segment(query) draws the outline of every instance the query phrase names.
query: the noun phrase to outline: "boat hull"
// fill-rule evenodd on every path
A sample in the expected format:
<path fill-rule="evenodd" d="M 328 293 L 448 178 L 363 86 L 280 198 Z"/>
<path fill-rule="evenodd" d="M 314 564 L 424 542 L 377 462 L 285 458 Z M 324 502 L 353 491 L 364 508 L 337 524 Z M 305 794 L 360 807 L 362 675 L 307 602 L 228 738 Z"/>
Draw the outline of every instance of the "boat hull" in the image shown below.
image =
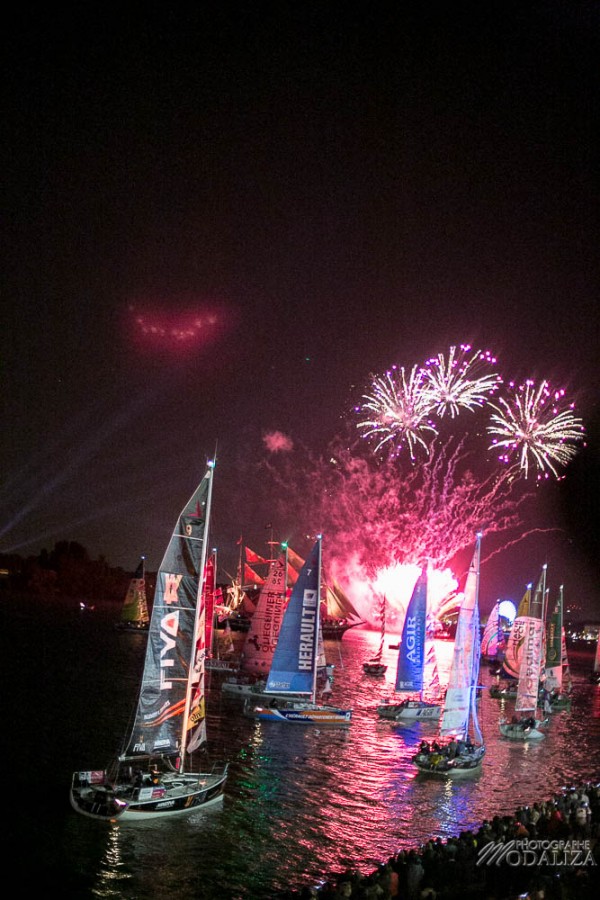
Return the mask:
<path fill-rule="evenodd" d="M 347 726 L 351 724 L 352 714 L 351 710 L 340 709 L 335 707 L 319 706 L 308 704 L 296 703 L 279 706 L 258 706 L 254 708 L 253 715 L 260 720 L 300 725 Z"/>
<path fill-rule="evenodd" d="M 561 697 L 555 699 L 550 702 L 550 711 L 552 712 L 571 711 L 571 697 Z"/>
<path fill-rule="evenodd" d="M 538 741 L 545 738 L 545 734 L 536 727 L 525 728 L 508 723 L 501 723 L 499 727 L 501 735 L 509 740 L 522 742 L 533 741 Z"/>
<path fill-rule="evenodd" d="M 427 754 L 419 753 L 413 757 L 413 762 L 419 773 L 438 778 L 462 778 L 476 775 L 481 772 L 483 759 L 485 752 L 485 747 L 478 747 L 472 753 L 459 756 L 453 760 L 441 754 L 431 752 Z"/>
<path fill-rule="evenodd" d="M 70 793 L 70 804 L 76 812 L 93 819 L 105 821 L 149 821 L 161 817 L 182 815 L 222 801 L 227 775 L 227 766 L 218 772 L 165 776 L 158 785 L 137 787 L 130 783 L 113 786 L 107 783 L 99 784 L 92 783 L 85 776 L 90 773 L 74 773 Z"/>
<path fill-rule="evenodd" d="M 511 687 L 503 688 L 493 684 L 489 689 L 490 698 L 491 697 L 495 699 L 515 700 L 517 696 L 517 689 L 516 685 Z"/>
<path fill-rule="evenodd" d="M 342 622 L 322 621 L 322 635 L 325 640 L 341 640 L 344 634 L 351 629 L 363 623 L 361 622 L 354 622 L 350 623 L 346 622 Z"/>
<path fill-rule="evenodd" d="M 367 674 L 378 676 L 382 676 L 386 673 L 387 669 L 387 665 L 382 664 L 373 662 L 374 663 L 363 663 L 363 669 L 366 675 Z"/>
<path fill-rule="evenodd" d="M 430 721 L 438 721 L 441 714 L 441 705 L 429 703 L 425 701 L 407 701 L 397 704 L 384 704 L 376 708 L 379 717 L 395 721 L 409 720 Z"/>

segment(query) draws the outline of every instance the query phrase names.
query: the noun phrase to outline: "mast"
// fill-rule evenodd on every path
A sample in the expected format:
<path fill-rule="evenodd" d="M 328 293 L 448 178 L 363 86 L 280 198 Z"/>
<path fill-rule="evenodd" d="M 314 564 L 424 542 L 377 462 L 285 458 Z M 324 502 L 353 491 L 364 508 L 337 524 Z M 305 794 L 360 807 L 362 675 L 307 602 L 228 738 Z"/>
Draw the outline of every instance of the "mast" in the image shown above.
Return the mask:
<path fill-rule="evenodd" d="M 480 565 L 482 532 L 476 532 L 475 562 L 475 591 L 472 644 L 470 665 L 471 675 L 469 713 L 465 737 L 469 736 L 469 727 L 472 722 L 476 738 L 481 743 L 482 737 L 477 716 L 476 704 L 477 700 L 477 685 L 479 678 L 480 639 L 479 624 L 479 601 L 480 579 Z"/>
<path fill-rule="evenodd" d="M 207 556 L 208 539 L 212 494 L 214 469 L 216 464 L 216 459 L 206 462 L 210 473 L 207 498 L 205 523 L 198 580 L 197 602 L 191 646 L 188 673 L 188 680 L 186 693 L 184 714 L 182 718 L 182 729 L 179 758 L 182 772 L 184 771 L 187 736 L 187 729 L 192 697 L 192 676 L 196 659 L 196 651 L 199 628 L 199 611 L 202 600 L 202 594 L 204 586 L 204 574 Z M 204 659 L 205 649 L 200 656 L 201 669 L 198 676 L 202 681 L 205 663 Z"/>
<path fill-rule="evenodd" d="M 317 535 L 318 551 L 318 570 L 317 585 L 316 622 L 314 648 L 313 661 L 312 686 L 312 703 L 316 705 L 317 672 L 318 650 L 318 641 L 320 629 L 320 620 L 321 614 L 320 610 L 321 602 L 321 583 L 322 561 L 322 534 Z"/>
<path fill-rule="evenodd" d="M 284 551 L 284 585 L 283 590 L 285 601 L 283 602 L 287 602 L 288 596 L 287 597 L 288 587 L 288 567 L 289 563 L 288 544 L 286 540 L 280 544 Z"/>

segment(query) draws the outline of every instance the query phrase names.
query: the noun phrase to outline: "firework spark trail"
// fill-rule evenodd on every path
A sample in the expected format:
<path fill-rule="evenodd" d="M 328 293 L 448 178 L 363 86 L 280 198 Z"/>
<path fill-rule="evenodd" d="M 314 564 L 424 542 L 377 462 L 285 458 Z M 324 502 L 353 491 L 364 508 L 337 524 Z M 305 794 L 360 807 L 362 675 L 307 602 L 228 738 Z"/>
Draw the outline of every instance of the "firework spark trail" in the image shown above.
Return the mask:
<path fill-rule="evenodd" d="M 358 427 L 365 429 L 364 437 L 376 436 L 377 443 L 375 449 L 376 454 L 386 444 L 394 456 L 402 446 L 406 445 L 413 461 L 417 444 L 429 453 L 428 439 L 436 436 L 437 430 L 430 420 L 432 406 L 429 393 L 423 388 L 424 373 L 421 368 L 414 366 L 407 377 L 404 366 L 395 372 L 388 371 L 383 377 L 376 377 L 372 383 L 372 395 L 364 395 L 361 410 L 367 410 L 374 416 L 358 423 Z"/>
<path fill-rule="evenodd" d="M 509 397 L 499 397 L 496 403 L 489 403 L 493 410 L 487 430 L 493 437 L 491 448 L 505 448 L 499 459 L 510 464 L 517 455 L 519 467 L 527 478 L 531 466 L 537 467 L 538 479 L 549 477 L 549 473 L 559 478 L 558 466 L 566 466 L 577 453 L 577 444 L 583 441 L 584 431 L 582 420 L 573 414 L 571 405 L 562 409 L 565 403 L 563 390 L 552 392 L 547 381 L 542 381 L 537 389 L 533 380 L 529 380 Z"/>
<path fill-rule="evenodd" d="M 461 444 L 441 446 L 430 460 L 418 467 L 401 467 L 394 460 L 380 461 L 361 458 L 339 440 L 335 442 L 328 460 L 308 458 L 305 464 L 282 458 L 266 464 L 271 477 L 285 492 L 281 512 L 322 531 L 332 538 L 326 542 L 327 555 L 341 562 L 346 557 L 358 557 L 361 566 L 372 575 L 377 569 L 392 563 L 423 565 L 429 559 L 435 567 L 445 566 L 458 552 L 472 545 L 475 532 L 483 526 L 488 534 L 513 530 L 520 526 L 520 509 L 529 496 L 518 489 L 506 470 L 480 481 L 464 467 L 468 456 Z"/>
<path fill-rule="evenodd" d="M 461 345 L 458 354 L 456 346 L 451 346 L 446 360 L 442 353 L 428 360 L 423 371 L 424 375 L 424 387 L 428 392 L 430 405 L 441 418 L 449 411 L 452 418 L 456 417 L 462 408 L 471 411 L 485 404 L 490 394 L 497 390 L 501 382 L 501 377 L 497 373 L 489 372 L 489 366 L 496 364 L 496 359 L 487 351 L 473 350 L 469 345 Z"/>

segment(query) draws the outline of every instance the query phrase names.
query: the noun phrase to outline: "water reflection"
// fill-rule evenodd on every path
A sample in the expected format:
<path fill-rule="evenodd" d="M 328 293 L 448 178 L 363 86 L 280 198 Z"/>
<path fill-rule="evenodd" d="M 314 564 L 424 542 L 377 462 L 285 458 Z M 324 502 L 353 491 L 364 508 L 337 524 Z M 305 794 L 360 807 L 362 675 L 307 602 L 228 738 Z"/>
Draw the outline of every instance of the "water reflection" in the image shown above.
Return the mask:
<path fill-rule="evenodd" d="M 31 760 L 23 759 L 26 772 L 40 772 L 35 758 L 41 733 L 45 736 L 44 782 L 61 782 L 51 803 L 35 809 L 16 826 L 22 842 L 35 833 L 39 860 L 50 860 L 62 883 L 75 886 L 74 896 L 142 900 L 166 896 L 187 900 L 216 896 L 229 900 L 272 900 L 278 890 L 316 882 L 351 865 L 368 872 L 402 848 L 411 848 L 439 835 L 442 839 L 477 827 L 485 817 L 512 812 L 523 803 L 530 804 L 579 779 L 600 780 L 600 687 L 588 683 L 592 653 L 569 655 L 575 688 L 571 711 L 553 714 L 545 740 L 534 746 L 501 739 L 498 727 L 499 716 L 512 713 L 512 703 L 491 699 L 487 687 L 494 679 L 482 671 L 481 720 L 487 751 L 480 777 L 449 781 L 418 776 L 410 760 L 421 738 L 436 736 L 437 723 L 390 724 L 377 718 L 375 708 L 383 696 L 392 694 L 397 653 L 385 647 L 388 670 L 382 680 L 365 675 L 361 664 L 371 654 L 377 635 L 351 630 L 340 644 L 327 643 L 330 661 L 336 664 L 333 700 L 354 709 L 350 729 L 318 729 L 258 722 L 244 715 L 239 700 L 224 699 L 217 676 L 209 682 L 209 736 L 216 751 L 231 762 L 223 804 L 179 819 L 108 827 L 77 815 L 68 809 L 68 779 L 73 768 L 100 765 L 117 746 L 134 703 L 141 658 L 140 642 L 123 647 L 123 635 L 115 636 L 112 617 L 104 625 L 98 617 L 70 621 L 49 615 L 42 631 L 14 617 L 7 657 L 8 671 L 20 668 L 19 649 L 27 642 L 34 658 L 44 658 L 44 670 L 52 674 L 52 688 L 36 706 L 36 717 L 21 722 Z M 39 700 L 39 680 L 25 681 L 16 708 L 31 709 L 31 696 Z M 442 669 L 450 663 L 452 642 L 439 642 Z M 68 679 L 64 667 L 64 652 L 68 652 Z"/>

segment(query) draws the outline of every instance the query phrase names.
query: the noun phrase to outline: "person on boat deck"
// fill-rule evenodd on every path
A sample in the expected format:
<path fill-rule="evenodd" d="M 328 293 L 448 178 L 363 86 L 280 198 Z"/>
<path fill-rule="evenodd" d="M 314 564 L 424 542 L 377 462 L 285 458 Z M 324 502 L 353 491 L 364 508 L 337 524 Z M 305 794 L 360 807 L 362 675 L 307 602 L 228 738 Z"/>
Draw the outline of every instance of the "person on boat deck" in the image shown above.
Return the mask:
<path fill-rule="evenodd" d="M 453 738 L 449 743 L 447 749 L 449 758 L 452 759 L 459 755 L 459 743 Z"/>
<path fill-rule="evenodd" d="M 535 719 L 532 717 L 528 717 L 521 720 L 520 724 L 523 729 L 534 728 L 535 726 Z"/>
<path fill-rule="evenodd" d="M 430 752 L 430 748 L 428 743 L 424 740 L 422 740 L 419 747 L 419 752 L 423 754 L 429 754 Z"/>

